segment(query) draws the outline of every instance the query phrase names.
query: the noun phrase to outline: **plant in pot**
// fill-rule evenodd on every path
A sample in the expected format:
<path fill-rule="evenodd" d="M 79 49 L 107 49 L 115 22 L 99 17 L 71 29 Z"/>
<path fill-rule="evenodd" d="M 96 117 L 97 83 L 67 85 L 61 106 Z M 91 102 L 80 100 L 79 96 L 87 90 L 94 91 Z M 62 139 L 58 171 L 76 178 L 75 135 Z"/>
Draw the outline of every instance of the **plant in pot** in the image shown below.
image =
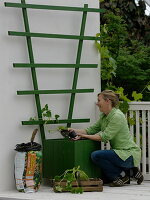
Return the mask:
<path fill-rule="evenodd" d="M 58 130 L 61 134 L 63 137 L 71 139 L 75 138 L 77 135 L 75 131 L 68 131 L 68 128 L 63 126 L 60 126 L 59 125 Z"/>

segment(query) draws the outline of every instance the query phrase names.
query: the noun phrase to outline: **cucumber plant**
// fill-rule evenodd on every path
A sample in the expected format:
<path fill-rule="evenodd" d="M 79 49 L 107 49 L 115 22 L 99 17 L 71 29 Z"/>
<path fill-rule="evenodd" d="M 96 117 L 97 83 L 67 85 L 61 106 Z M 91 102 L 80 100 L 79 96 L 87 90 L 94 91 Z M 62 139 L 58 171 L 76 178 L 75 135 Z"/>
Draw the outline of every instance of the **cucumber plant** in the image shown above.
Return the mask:
<path fill-rule="evenodd" d="M 55 116 L 53 118 L 52 112 L 49 108 L 48 104 L 44 104 L 46 105 L 42 108 L 41 113 L 42 111 L 42 118 L 39 118 L 35 116 L 36 117 L 32 117 L 28 120 L 32 121 L 43 120 L 44 122 L 44 124 L 48 124 L 49 121 L 58 122 L 58 120 L 60 116 L 57 114 L 53 115 Z M 55 131 L 51 129 L 50 128 L 49 132 L 51 131 Z"/>
<path fill-rule="evenodd" d="M 89 178 L 87 174 L 82 170 L 81 171 L 80 166 L 76 167 L 72 168 L 74 169 L 67 169 L 63 174 L 59 176 L 55 176 L 54 179 L 55 184 L 53 188 L 55 192 L 60 192 L 67 191 L 73 193 L 81 193 L 79 194 L 83 193 L 83 188 L 80 186 L 79 181 L 84 180 L 89 180 Z M 75 182 L 76 182 L 77 187 L 73 187 L 72 183 Z M 64 182 L 67 184 L 62 184 L 60 183 Z"/>

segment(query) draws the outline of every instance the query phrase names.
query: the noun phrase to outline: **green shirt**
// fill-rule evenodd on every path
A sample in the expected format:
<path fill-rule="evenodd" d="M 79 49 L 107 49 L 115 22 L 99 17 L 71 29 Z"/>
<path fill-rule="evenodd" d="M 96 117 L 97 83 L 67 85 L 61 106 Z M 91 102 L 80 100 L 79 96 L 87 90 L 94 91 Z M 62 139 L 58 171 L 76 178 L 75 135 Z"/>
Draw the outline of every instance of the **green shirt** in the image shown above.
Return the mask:
<path fill-rule="evenodd" d="M 111 147 L 122 160 L 126 160 L 128 157 L 133 156 L 134 166 L 136 167 L 140 164 L 141 156 L 141 150 L 138 146 L 133 140 L 132 135 L 130 134 L 128 125 L 125 116 L 119 109 L 113 108 L 109 114 L 107 115 L 106 116 L 103 112 L 100 116 L 100 119 L 93 125 L 86 129 L 88 135 L 89 134 L 97 134 L 101 136 L 101 138 L 102 142 L 107 143 L 109 140 Z"/>

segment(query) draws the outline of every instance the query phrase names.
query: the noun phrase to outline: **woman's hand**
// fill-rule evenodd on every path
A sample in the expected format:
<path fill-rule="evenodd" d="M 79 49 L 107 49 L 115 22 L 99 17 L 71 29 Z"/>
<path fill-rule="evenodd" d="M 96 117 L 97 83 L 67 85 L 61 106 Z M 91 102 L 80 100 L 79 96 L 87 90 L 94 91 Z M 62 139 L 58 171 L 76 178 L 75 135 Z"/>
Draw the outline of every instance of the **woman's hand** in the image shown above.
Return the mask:
<path fill-rule="evenodd" d="M 96 134 L 94 135 L 88 135 L 86 131 L 87 130 L 82 129 L 78 129 L 68 128 L 68 131 L 75 131 L 77 135 L 73 140 L 80 140 L 82 138 L 91 139 L 89 140 L 99 141 L 100 143 L 101 139 L 101 136 Z"/>
<path fill-rule="evenodd" d="M 71 139 L 75 141 L 77 140 L 80 140 L 82 137 L 77 134 L 78 135 L 74 138 Z"/>
<path fill-rule="evenodd" d="M 85 137 L 83 136 L 87 134 L 86 131 L 87 130 L 81 129 L 68 128 L 68 131 L 72 132 L 73 131 L 78 135 L 74 138 L 72 139 L 75 140 L 80 140 L 80 139 Z"/>

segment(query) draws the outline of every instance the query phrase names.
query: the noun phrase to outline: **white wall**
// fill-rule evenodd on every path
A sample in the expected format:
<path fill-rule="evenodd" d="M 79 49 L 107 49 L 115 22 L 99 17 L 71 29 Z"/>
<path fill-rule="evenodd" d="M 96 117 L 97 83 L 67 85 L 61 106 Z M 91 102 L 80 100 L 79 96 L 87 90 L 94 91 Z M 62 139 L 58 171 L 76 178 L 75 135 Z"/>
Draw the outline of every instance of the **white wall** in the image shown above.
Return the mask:
<path fill-rule="evenodd" d="M 1 137 L 0 142 L 0 190 L 15 189 L 14 174 L 14 159 L 15 153 L 14 149 L 16 144 L 24 142 L 29 142 L 32 132 L 35 127 L 31 126 L 22 126 L 20 122 L 36 115 L 36 110 L 34 96 L 16 96 L 16 90 L 32 90 L 32 82 L 30 69 L 16 69 L 12 67 L 12 63 L 19 62 L 28 62 L 28 55 L 25 38 L 19 37 L 8 36 L 7 32 L 10 30 L 15 31 L 24 31 L 21 9 L 4 7 L 4 2 L 15 2 L 20 3 L 20 0 L 1 0 L 0 3 L 0 96 L 1 94 L 0 103 L 0 133 Z M 28 10 L 31 32 L 61 33 L 64 34 L 79 34 L 82 13 L 78 12 L 64 12 L 41 10 Z M 35 58 L 35 62 L 52 63 L 75 63 L 78 42 L 73 40 L 46 39 L 34 38 L 33 41 L 33 49 Z M 94 88 L 96 92 L 92 93 L 78 94 L 77 93 L 73 118 L 91 118 L 91 123 L 93 123 L 95 119 L 95 106 L 96 96 L 100 89 L 99 69 L 81 69 L 79 73 L 78 88 Z M 73 69 L 38 69 L 37 72 L 39 87 L 39 89 L 71 89 L 73 74 Z M 53 113 L 58 114 L 63 118 L 67 117 L 70 94 L 64 95 L 41 95 L 41 103 L 43 107 L 47 102 Z M 89 7 L 98 7 L 99 1 L 95 0 L 28 0 L 27 3 L 32 3 L 54 5 L 76 6 L 81 7 L 84 3 L 88 3 Z M 98 63 L 98 55 L 94 45 L 94 41 L 87 41 L 84 43 L 81 63 Z M 85 35 L 89 35 L 94 36 L 99 30 L 99 14 L 95 13 L 89 13 L 88 15 Z M 90 124 L 72 124 L 73 127 L 85 127 Z M 40 136 L 38 136 L 35 141 L 40 143 Z M 56 136 L 48 134 L 47 137 L 56 137 Z"/>

